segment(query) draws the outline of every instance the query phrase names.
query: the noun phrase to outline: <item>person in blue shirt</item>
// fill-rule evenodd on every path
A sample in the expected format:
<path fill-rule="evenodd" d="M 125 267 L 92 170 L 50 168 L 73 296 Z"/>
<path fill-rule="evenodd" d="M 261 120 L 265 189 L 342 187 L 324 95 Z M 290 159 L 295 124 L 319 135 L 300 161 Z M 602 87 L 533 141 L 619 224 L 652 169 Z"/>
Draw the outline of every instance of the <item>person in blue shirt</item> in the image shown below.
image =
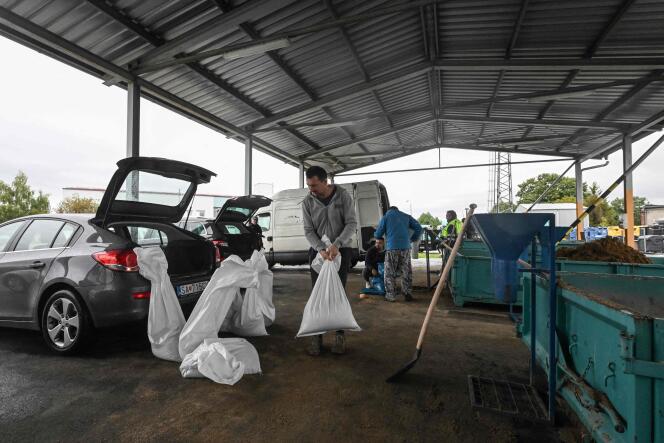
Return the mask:
<path fill-rule="evenodd" d="M 399 274 L 402 280 L 401 285 L 402 292 L 406 301 L 412 301 L 412 269 L 410 256 L 411 252 L 411 243 L 418 240 L 422 232 L 422 227 L 413 217 L 400 211 L 397 207 L 391 206 L 380 221 L 374 234 L 375 238 L 385 238 L 386 250 L 384 273 L 385 273 L 385 287 L 386 293 L 385 300 L 391 302 L 396 301 L 396 281 Z"/>

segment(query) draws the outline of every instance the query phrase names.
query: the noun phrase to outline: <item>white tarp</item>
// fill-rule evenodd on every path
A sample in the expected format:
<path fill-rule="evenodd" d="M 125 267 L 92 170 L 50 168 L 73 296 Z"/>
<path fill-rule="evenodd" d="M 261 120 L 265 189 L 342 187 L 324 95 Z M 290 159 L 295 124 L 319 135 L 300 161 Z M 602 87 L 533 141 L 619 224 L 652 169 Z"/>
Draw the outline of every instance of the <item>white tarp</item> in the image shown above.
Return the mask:
<path fill-rule="evenodd" d="M 181 361 L 178 346 L 180 333 L 186 322 L 168 274 L 168 265 L 166 257 L 161 248 L 157 247 L 138 247 L 133 250 L 137 256 L 140 274 L 151 282 L 148 321 L 148 335 L 153 355 L 159 358 L 172 361 Z"/>
<path fill-rule="evenodd" d="M 194 351 L 185 357 L 180 367 L 181 374 L 185 378 L 199 378 L 206 377 L 218 383 L 233 385 L 245 374 L 256 374 L 261 373 L 260 363 L 257 351 L 248 341 L 242 338 L 217 338 L 204 340 Z"/>
<path fill-rule="evenodd" d="M 297 337 L 316 335 L 330 331 L 345 330 L 360 331 L 361 329 L 355 320 L 342 283 L 338 274 L 338 265 L 329 260 L 324 260 L 320 272 L 309 299 L 304 309 L 302 321 Z"/>

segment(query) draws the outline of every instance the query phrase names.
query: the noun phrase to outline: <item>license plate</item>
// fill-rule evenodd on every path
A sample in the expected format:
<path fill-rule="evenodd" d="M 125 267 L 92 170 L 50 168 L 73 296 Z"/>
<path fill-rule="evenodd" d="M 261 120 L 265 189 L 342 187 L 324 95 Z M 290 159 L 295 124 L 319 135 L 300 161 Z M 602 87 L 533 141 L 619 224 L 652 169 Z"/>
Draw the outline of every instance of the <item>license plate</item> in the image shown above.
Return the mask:
<path fill-rule="evenodd" d="M 201 292 L 204 290 L 208 282 L 209 281 L 199 282 L 190 284 L 182 285 L 176 287 L 176 293 L 178 297 L 184 297 L 193 294 Z"/>

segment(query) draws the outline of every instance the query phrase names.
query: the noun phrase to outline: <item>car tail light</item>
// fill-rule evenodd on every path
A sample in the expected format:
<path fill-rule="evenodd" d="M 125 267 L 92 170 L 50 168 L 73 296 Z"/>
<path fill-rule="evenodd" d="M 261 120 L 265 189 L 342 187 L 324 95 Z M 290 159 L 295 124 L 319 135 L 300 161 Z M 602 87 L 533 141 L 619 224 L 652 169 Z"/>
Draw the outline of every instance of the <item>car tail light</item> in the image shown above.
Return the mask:
<path fill-rule="evenodd" d="M 149 291 L 144 291 L 140 292 L 137 292 L 132 294 L 132 298 L 137 300 L 144 299 L 148 299 L 150 298 L 151 292 Z"/>
<path fill-rule="evenodd" d="M 226 241 L 218 240 L 212 240 L 212 242 L 215 246 L 215 259 L 217 267 L 221 262 L 222 262 L 224 258 L 221 253 L 221 247 L 228 247 L 228 243 Z"/>
<path fill-rule="evenodd" d="M 215 261 L 218 266 L 222 261 L 223 259 L 219 248 L 215 246 Z"/>
<path fill-rule="evenodd" d="M 124 250 L 117 250 L 103 251 L 92 254 L 92 257 L 98 262 L 105 267 L 112 270 L 126 272 L 135 272 L 139 269 L 137 261 L 137 257 L 133 250 L 129 249 Z"/>

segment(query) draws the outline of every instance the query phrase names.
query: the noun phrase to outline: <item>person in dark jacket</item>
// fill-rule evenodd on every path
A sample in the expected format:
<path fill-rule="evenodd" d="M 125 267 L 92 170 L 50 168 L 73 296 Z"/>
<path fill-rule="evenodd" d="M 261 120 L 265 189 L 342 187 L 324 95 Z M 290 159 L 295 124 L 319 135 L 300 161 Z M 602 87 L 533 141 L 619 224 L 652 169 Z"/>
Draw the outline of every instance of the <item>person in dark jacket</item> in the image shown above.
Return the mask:
<path fill-rule="evenodd" d="M 252 242 L 253 247 L 258 250 L 262 249 L 263 245 L 262 238 L 263 238 L 261 226 L 258 223 L 258 216 L 253 216 L 250 223 L 247 227 L 248 230 L 256 235 L 255 239 Z"/>
<path fill-rule="evenodd" d="M 380 238 L 376 240 L 375 245 L 372 246 L 367 250 L 365 260 L 365 267 L 363 271 L 363 277 L 366 283 L 367 288 L 371 288 L 371 278 L 379 275 L 378 267 L 379 263 L 384 263 L 385 261 L 384 239 Z"/>
<path fill-rule="evenodd" d="M 402 281 L 401 288 L 406 301 L 413 301 L 412 293 L 411 243 L 416 241 L 421 237 L 422 227 L 413 217 L 398 210 L 395 206 L 389 208 L 381 220 L 374 234 L 376 238 L 386 237 L 385 277 L 386 301 L 392 302 L 396 301 L 396 279 L 400 274 Z"/>

